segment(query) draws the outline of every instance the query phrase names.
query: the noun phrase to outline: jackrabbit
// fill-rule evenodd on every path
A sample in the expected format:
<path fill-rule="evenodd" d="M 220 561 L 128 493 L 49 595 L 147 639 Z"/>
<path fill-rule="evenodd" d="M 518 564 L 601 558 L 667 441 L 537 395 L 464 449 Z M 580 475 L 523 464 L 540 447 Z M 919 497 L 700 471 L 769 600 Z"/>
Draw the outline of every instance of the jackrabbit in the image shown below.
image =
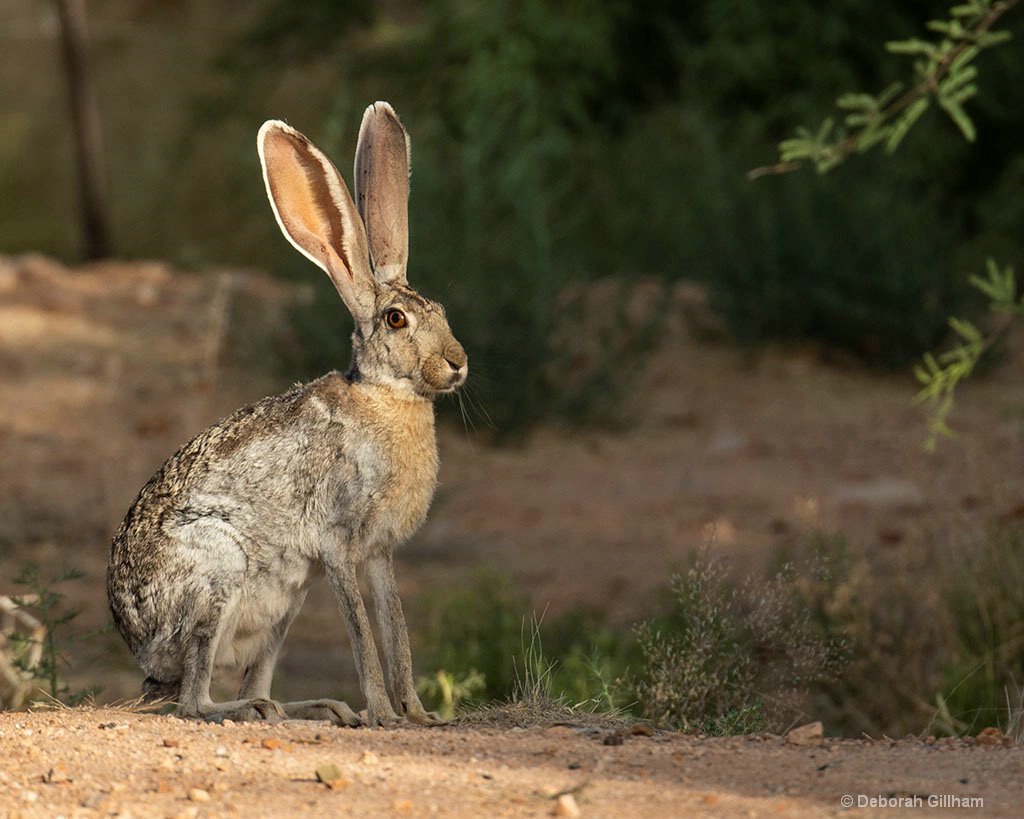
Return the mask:
<path fill-rule="evenodd" d="M 422 524 L 436 487 L 438 468 L 433 398 L 462 386 L 468 374 L 467 354 L 451 333 L 443 307 L 412 290 L 407 284 L 409 164 L 409 138 L 390 104 L 378 101 L 364 112 L 355 155 L 355 205 L 336 166 L 302 134 L 280 121 L 267 121 L 258 132 L 258 149 L 270 205 L 289 243 L 328 274 L 355 321 L 352 362 L 347 375 L 336 372 L 244 408 L 207 429 L 176 452 L 143 488 L 113 538 L 106 585 L 114 621 L 146 674 L 144 694 L 176 700 L 179 716 L 221 720 L 323 719 L 353 727 L 361 721 L 346 704 L 329 699 L 283 703 L 269 699 L 278 650 L 312 583 L 326 572 L 348 627 L 369 725 L 386 725 L 403 716 L 422 725 L 439 720 L 424 709 L 415 690 L 407 630 L 394 574 L 393 551 Z M 214 704 L 210 695 L 211 673 L 221 667 L 245 669 L 238 700 Z M 387 663 L 390 699 L 356 575 L 363 568 L 373 597 Z"/>

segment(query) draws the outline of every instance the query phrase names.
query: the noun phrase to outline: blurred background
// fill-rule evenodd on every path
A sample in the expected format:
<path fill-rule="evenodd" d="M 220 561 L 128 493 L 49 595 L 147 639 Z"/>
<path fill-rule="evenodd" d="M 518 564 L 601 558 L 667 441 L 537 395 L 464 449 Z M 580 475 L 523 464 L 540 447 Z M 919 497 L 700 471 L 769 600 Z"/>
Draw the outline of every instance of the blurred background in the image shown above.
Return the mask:
<path fill-rule="evenodd" d="M 1024 55 L 1017 41 L 981 55 L 980 95 L 969 104 L 979 135 L 971 145 L 939 114 L 927 114 L 895 156 L 859 156 L 824 178 L 809 171 L 748 182 L 746 170 L 775 160 L 777 143 L 798 125 L 819 123 L 842 91 L 881 89 L 907 67 L 882 48 L 946 12 L 941 2 L 697 2 L 375 0 L 89 0 L 0 0 L 0 594 L 17 592 L 14 577 L 31 560 L 49 577 L 71 566 L 86 574 L 61 586 L 82 614 L 65 627 L 70 637 L 106 622 L 102 575 L 110 535 L 141 485 L 176 447 L 233 407 L 348 362 L 350 323 L 329 282 L 281 238 L 266 202 L 254 137 L 264 118 L 283 118 L 321 145 L 348 178 L 361 111 L 371 100 L 389 99 L 412 135 L 411 283 L 444 305 L 473 362 L 470 391 L 441 407 L 443 482 L 429 523 L 404 552 L 400 575 L 426 691 L 440 670 L 478 696 L 506 697 L 522 664 L 523 620 L 544 612 L 545 647 L 566 697 L 637 709 L 692 728 L 702 707 L 735 731 L 811 714 L 836 732 L 956 731 L 1001 719 L 1024 674 L 1024 598 L 1020 546 L 1024 356 L 1013 332 L 958 400 L 955 438 L 928 455 L 909 365 L 947 341 L 949 315 L 984 318 L 966 279 L 989 257 L 1020 266 L 1024 111 L 1017 91 Z M 354 683 L 343 631 L 328 592 L 319 590 L 296 625 L 274 692 L 281 696 L 353 695 Z M 722 592 L 734 614 L 717 657 L 758 656 L 747 677 L 701 688 L 668 660 L 645 621 L 692 642 L 684 603 Z M 139 679 L 116 634 L 69 644 L 71 686 L 103 685 L 103 699 L 133 695 Z M 97 178 L 92 225 L 84 234 L 69 79 L 85 105 Z M 687 702 L 649 704 L 657 662 Z M 1002 27 L 1024 34 L 1024 13 L 1013 11 Z M 800 667 L 806 679 L 781 679 L 780 667 Z"/>

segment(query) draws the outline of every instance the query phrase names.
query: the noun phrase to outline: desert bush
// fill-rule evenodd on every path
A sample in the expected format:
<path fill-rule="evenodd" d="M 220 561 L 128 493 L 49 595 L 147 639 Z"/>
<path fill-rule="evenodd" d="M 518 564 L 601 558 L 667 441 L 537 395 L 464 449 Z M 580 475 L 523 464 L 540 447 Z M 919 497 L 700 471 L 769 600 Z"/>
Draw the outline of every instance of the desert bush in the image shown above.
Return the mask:
<path fill-rule="evenodd" d="M 798 718 L 822 719 L 830 732 L 842 736 L 973 733 L 993 724 L 1021 734 L 1021 686 L 1024 681 L 1024 527 L 1003 525 L 984 537 L 960 542 L 931 538 L 913 548 L 852 547 L 841 534 L 816 533 L 775 557 L 781 569 L 735 578 L 726 562 L 702 554 L 671 581 L 662 609 L 631 631 L 613 627 L 599 613 L 576 610 L 554 617 L 534 616 L 528 597 L 506 576 L 485 572 L 456 590 L 435 595 L 425 608 L 427 626 L 420 635 L 431 676 L 442 670 L 456 686 L 480 673 L 485 682 L 462 702 L 538 697 L 648 718 L 658 724 L 716 735 L 783 729 Z"/>
<path fill-rule="evenodd" d="M 658 724 L 677 727 L 686 731 L 714 734 L 750 733 L 772 727 L 780 730 L 801 713 L 801 705 L 811 685 L 834 674 L 840 663 L 842 642 L 817 630 L 795 591 L 796 574 L 790 566 L 768 579 L 748 577 L 741 585 L 729 579 L 725 564 L 704 554 L 684 573 L 676 575 L 671 582 L 671 611 L 666 617 L 641 624 L 636 631 L 641 660 L 632 684 L 640 712 Z"/>
<path fill-rule="evenodd" d="M 943 659 L 937 696 L 941 695 L 944 713 L 952 718 L 952 724 L 943 727 L 953 732 L 976 731 L 994 724 L 1005 725 L 1020 711 L 1020 687 L 1024 680 L 1024 528 L 1013 526 L 989 534 L 977 547 L 966 555 L 962 567 L 950 573 L 944 595 L 952 624 L 951 645 L 941 655 Z"/>
<path fill-rule="evenodd" d="M 847 660 L 842 674 L 814 686 L 806 707 L 842 735 L 923 733 L 960 734 L 992 725 L 1009 727 L 1019 709 L 1020 682 L 1024 679 L 1024 568 L 1024 534 L 1018 526 L 1000 528 L 982 538 L 955 543 L 934 538 L 913 549 L 851 548 L 841 536 L 817 536 L 807 545 L 830 567 L 827 579 L 802 583 L 800 590 L 805 606 L 823 635 L 840 637 L 847 645 Z"/>

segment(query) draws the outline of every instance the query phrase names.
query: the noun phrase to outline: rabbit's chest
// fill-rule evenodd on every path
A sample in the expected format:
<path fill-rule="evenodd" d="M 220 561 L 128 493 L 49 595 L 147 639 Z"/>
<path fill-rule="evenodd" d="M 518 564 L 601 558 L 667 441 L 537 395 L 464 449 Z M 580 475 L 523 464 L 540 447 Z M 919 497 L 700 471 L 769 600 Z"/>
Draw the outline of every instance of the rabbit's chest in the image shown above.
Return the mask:
<path fill-rule="evenodd" d="M 436 489 L 439 464 L 436 446 L 432 438 L 428 445 L 422 441 L 408 448 L 401 448 L 394 462 L 394 468 L 381 493 L 380 499 L 381 529 L 385 538 L 395 544 L 411 536 L 424 522 Z"/>
<path fill-rule="evenodd" d="M 374 417 L 380 421 L 366 432 L 362 456 L 363 466 L 361 472 L 370 477 L 364 484 L 365 494 L 359 506 L 364 510 L 357 526 L 366 545 L 396 545 L 406 539 L 423 523 L 436 489 L 439 464 L 432 407 L 428 405 L 424 411 L 410 412 L 408 406 L 390 415 L 378 412 Z"/>

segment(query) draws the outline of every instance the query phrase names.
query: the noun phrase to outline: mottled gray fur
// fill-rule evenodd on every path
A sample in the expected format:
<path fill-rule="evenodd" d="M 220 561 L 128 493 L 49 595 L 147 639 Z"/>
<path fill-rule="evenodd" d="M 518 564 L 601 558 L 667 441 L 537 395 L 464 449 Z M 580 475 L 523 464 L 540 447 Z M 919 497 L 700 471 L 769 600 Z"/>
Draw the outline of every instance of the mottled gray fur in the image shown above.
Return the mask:
<path fill-rule="evenodd" d="M 288 240 L 329 274 L 355 319 L 352 367 L 346 375 L 336 372 L 244 408 L 207 429 L 173 455 L 141 491 L 112 540 L 107 591 L 116 624 L 145 673 L 144 694 L 174 699 L 180 716 L 235 720 L 305 718 L 356 726 L 360 721 L 347 705 L 330 699 L 281 704 L 270 699 L 273 667 L 289 626 L 301 607 L 310 584 L 325 574 L 334 588 L 349 634 L 371 725 L 387 724 L 403 716 L 423 724 L 437 720 L 423 708 L 415 691 L 407 632 L 394 576 L 393 550 L 423 522 L 435 488 L 438 464 L 432 402 L 437 394 L 457 389 L 467 378 L 467 356 L 449 329 L 443 308 L 413 291 L 406 282 L 408 167 L 408 140 L 398 118 L 386 103 L 375 103 L 364 114 L 356 160 L 358 209 L 334 166 L 302 134 L 277 121 L 267 122 L 259 132 L 260 157 L 273 210 Z M 210 697 L 211 676 L 218 667 L 245 669 L 238 700 L 215 704 Z M 387 687 L 357 581 L 363 572 L 374 599 L 388 674 Z"/>

